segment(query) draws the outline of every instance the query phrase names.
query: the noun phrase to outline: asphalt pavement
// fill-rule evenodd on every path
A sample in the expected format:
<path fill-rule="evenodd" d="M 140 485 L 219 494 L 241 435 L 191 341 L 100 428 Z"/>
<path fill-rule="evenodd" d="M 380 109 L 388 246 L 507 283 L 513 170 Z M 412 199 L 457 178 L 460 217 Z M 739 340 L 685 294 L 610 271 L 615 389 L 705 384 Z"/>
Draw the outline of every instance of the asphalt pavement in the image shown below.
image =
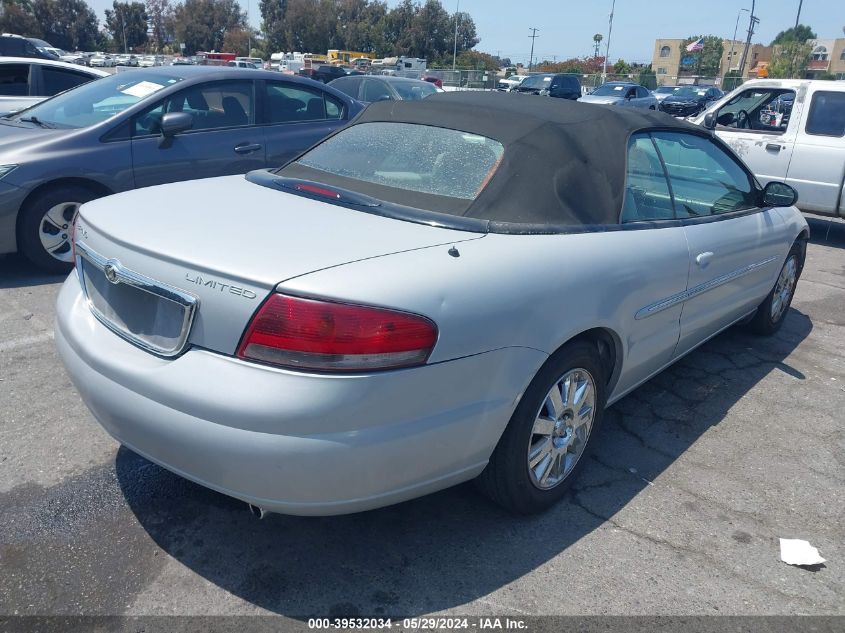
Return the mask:
<path fill-rule="evenodd" d="M 790 614 L 845 615 L 845 467 L 845 223 L 811 219 L 812 237 L 806 267 L 784 327 L 774 338 L 758 338 L 733 327 L 611 407 L 594 456 L 568 497 L 549 512 L 535 517 L 514 517 L 497 508 L 466 485 L 389 508 L 345 517 L 305 518 L 272 515 L 258 521 L 242 503 L 185 481 L 118 446 L 94 421 L 73 388 L 57 356 L 53 339 L 53 304 L 62 279 L 39 274 L 18 257 L 0 257 L 0 615 L 278 614 L 299 619 L 310 616 L 459 614 L 476 615 L 581 614 L 709 615 Z M 808 570 L 780 562 L 778 537 L 807 539 L 829 562 Z"/>

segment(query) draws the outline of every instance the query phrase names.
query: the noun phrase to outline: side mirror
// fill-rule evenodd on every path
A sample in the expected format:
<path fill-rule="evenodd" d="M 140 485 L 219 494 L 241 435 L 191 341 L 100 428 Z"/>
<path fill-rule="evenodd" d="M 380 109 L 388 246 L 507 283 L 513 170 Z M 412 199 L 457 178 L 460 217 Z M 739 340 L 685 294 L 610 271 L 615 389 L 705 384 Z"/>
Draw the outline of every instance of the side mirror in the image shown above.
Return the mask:
<path fill-rule="evenodd" d="M 193 125 L 193 118 L 190 114 L 183 112 L 171 112 L 163 115 L 160 124 L 161 133 L 163 137 L 171 137 L 180 132 L 190 129 Z"/>
<path fill-rule="evenodd" d="M 716 118 L 716 114 L 712 112 L 705 114 L 703 122 L 703 126 L 707 129 L 712 130 L 716 128 L 717 119 Z"/>
<path fill-rule="evenodd" d="M 767 183 L 762 192 L 763 206 L 768 207 L 787 207 L 796 204 L 798 200 L 798 194 L 794 188 L 782 182 L 774 181 Z"/>

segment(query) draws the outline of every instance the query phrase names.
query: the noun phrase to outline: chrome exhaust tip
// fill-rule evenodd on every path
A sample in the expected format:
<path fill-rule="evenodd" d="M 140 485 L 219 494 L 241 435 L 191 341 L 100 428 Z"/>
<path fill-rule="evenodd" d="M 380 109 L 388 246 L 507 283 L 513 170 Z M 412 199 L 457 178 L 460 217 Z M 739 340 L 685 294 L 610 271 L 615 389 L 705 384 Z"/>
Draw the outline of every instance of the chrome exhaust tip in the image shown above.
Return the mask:
<path fill-rule="evenodd" d="M 249 512 L 254 516 L 259 519 L 263 519 L 267 513 L 264 509 L 254 505 L 248 503 Z"/>

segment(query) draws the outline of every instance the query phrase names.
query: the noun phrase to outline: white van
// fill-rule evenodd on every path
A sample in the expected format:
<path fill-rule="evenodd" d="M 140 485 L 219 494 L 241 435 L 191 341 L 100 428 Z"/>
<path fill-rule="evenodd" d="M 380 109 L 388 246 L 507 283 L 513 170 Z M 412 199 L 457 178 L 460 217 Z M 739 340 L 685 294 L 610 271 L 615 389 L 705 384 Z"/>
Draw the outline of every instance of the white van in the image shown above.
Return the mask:
<path fill-rule="evenodd" d="M 802 211 L 824 215 L 845 216 L 845 81 L 760 79 L 747 82 L 712 105 L 693 121 L 711 129 L 741 157 L 763 185 L 770 181 L 783 181 L 794 187 L 800 196 L 797 205 Z"/>

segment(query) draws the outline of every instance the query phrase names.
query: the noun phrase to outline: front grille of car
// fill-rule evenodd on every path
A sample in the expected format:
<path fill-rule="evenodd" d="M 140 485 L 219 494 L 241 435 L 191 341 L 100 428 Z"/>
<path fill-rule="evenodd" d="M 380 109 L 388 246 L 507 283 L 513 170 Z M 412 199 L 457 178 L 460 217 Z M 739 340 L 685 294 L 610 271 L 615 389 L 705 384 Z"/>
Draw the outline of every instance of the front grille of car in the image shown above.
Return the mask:
<path fill-rule="evenodd" d="M 157 281 L 126 268 L 116 260 L 110 260 L 95 252 L 82 243 L 76 242 L 76 261 L 78 277 L 90 309 L 96 318 L 115 333 L 139 347 L 159 355 L 169 357 L 176 356 L 184 350 L 198 303 L 197 298 L 176 288 Z"/>
<path fill-rule="evenodd" d="M 699 109 L 697 105 L 691 105 L 676 103 L 667 103 L 664 101 L 660 103 L 660 109 L 669 114 L 680 116 L 687 116 L 695 113 Z"/>

